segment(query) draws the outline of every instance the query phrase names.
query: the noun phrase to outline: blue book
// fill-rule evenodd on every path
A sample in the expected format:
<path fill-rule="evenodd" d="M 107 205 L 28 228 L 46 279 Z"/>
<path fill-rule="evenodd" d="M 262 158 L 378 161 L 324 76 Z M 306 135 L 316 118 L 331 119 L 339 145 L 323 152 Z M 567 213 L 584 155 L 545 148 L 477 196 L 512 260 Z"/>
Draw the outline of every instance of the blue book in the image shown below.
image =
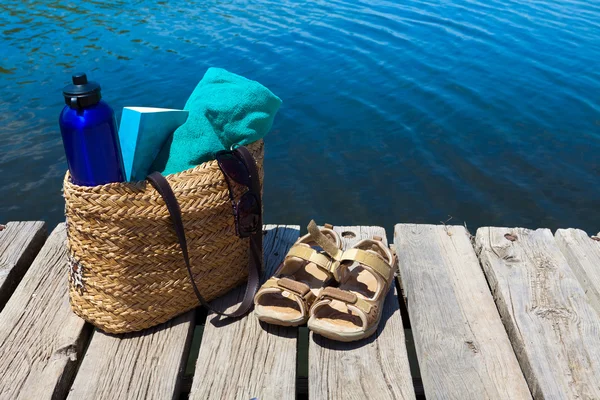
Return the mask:
<path fill-rule="evenodd" d="M 151 166 L 167 139 L 172 135 L 175 130 L 187 120 L 189 111 L 144 107 L 124 107 L 119 130 L 119 136 L 124 167 L 127 181 L 131 182 L 145 180 Z"/>

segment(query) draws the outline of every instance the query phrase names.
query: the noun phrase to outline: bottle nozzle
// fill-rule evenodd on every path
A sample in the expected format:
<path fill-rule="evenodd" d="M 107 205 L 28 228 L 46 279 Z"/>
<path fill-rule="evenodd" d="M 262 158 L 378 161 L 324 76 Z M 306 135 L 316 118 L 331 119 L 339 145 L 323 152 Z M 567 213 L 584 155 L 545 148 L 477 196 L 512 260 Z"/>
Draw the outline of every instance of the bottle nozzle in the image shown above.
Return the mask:
<path fill-rule="evenodd" d="M 83 85 L 88 83 L 87 77 L 85 73 L 77 73 L 72 76 L 72 80 L 73 84 L 78 85 Z"/>
<path fill-rule="evenodd" d="M 101 87 L 95 82 L 88 81 L 86 74 L 82 72 L 79 72 L 72 75 L 72 84 L 66 86 L 63 90 L 63 95 L 66 103 L 70 108 L 82 109 L 97 104 L 101 98 Z"/>

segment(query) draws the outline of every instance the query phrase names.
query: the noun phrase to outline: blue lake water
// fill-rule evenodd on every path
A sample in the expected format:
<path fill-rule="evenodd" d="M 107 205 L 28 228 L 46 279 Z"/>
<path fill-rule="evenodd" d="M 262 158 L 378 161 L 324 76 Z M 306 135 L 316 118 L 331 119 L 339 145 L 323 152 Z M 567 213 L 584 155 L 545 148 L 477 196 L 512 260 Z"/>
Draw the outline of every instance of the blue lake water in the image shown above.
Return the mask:
<path fill-rule="evenodd" d="M 208 66 L 219 66 L 263 83 L 285 101 L 266 142 L 265 218 L 268 223 L 293 223 L 305 226 L 311 217 L 322 223 L 383 225 L 390 230 L 395 222 L 439 223 L 453 217 L 451 223 L 466 223 L 472 232 L 477 226 L 578 227 L 595 234 L 600 228 L 599 198 L 600 150 L 600 3 L 591 1 L 354 1 L 131 1 L 38 1 L 2 0 L 0 8 L 0 221 L 43 219 L 54 225 L 62 219 L 61 183 L 66 167 L 57 121 L 63 102 L 61 91 L 73 72 L 80 70 L 102 85 L 104 99 L 114 107 L 119 119 L 123 105 L 181 108 Z"/>

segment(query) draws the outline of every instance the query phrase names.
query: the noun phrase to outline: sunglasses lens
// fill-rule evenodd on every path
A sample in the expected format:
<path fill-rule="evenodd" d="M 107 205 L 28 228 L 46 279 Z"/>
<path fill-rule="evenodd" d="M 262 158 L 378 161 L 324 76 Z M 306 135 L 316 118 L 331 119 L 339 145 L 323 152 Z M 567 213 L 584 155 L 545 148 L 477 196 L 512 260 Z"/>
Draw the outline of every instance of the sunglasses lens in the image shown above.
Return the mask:
<path fill-rule="evenodd" d="M 238 227 L 241 235 L 249 235 L 255 232 L 260 227 L 258 226 L 260 219 L 260 209 L 257 197 L 252 193 L 248 192 L 242 196 L 238 204 Z"/>
<path fill-rule="evenodd" d="M 217 160 L 220 167 L 223 172 L 231 179 L 237 183 L 246 186 L 250 186 L 250 175 L 248 170 L 245 164 L 232 153 L 222 153 L 217 156 Z"/>

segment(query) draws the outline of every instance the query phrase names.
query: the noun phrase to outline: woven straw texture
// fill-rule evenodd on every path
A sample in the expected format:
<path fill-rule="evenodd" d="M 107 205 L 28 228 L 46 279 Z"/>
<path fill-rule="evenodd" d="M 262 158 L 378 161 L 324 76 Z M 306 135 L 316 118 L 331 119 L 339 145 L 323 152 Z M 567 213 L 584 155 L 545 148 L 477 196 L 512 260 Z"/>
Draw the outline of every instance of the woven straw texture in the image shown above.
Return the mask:
<path fill-rule="evenodd" d="M 70 267 L 70 300 L 72 308 L 76 314 L 108 333 L 121 333 L 141 330 L 162 323 L 199 305 L 193 291 L 166 205 L 156 190 L 148 182 L 130 183 L 116 183 L 92 187 L 83 187 L 72 184 L 67 173 L 64 182 Z M 208 301 L 220 296 L 247 280 L 248 240 L 236 237 L 234 219 L 227 185 L 216 161 L 209 161 L 189 170 L 166 177 L 180 204 L 194 279 L 201 293 Z M 259 141 L 247 146 L 257 162 L 262 187 L 264 143 Z M 246 189 L 231 182 L 236 196 Z"/>

